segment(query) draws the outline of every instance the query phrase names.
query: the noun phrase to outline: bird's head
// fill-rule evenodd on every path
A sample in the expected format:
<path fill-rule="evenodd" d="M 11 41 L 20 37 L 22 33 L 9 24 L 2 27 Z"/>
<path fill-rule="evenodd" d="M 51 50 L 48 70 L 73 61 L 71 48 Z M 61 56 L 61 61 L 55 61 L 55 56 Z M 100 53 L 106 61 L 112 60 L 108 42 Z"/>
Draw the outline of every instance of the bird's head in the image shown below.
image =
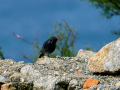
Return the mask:
<path fill-rule="evenodd" d="M 50 37 L 49 41 L 50 40 L 51 41 L 52 39 L 52 42 L 56 43 L 58 40 L 56 37 Z"/>

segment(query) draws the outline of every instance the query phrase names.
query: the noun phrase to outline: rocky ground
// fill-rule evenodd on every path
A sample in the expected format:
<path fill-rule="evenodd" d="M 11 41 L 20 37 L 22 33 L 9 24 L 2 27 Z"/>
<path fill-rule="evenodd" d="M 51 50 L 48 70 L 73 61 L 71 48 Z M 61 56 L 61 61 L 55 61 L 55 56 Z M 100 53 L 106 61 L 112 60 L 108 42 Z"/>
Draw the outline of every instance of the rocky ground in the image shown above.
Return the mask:
<path fill-rule="evenodd" d="M 26 63 L 25 65 L 24 61 L 16 62 L 11 59 L 0 60 L 0 86 L 1 90 L 120 90 L 120 42 L 120 37 L 119 39 L 109 44 L 104 47 L 98 52 L 97 53 L 90 51 L 79 50 L 77 57 L 63 57 L 57 56 L 56 58 L 52 58 L 48 57 L 40 58 L 34 64 L 32 63 Z"/>
<path fill-rule="evenodd" d="M 83 90 L 83 84 L 85 90 L 108 90 L 119 90 L 120 88 L 120 75 L 118 74 L 112 75 L 95 73 L 91 73 L 88 68 L 87 64 L 90 57 L 96 53 L 82 53 L 78 55 L 80 56 L 74 57 L 62 57 L 58 56 L 55 58 L 51 58 L 45 57 L 40 59 L 35 63 L 34 64 L 30 63 L 25 64 L 24 61 L 16 62 L 10 59 L 2 60 L 0 60 L 0 77 L 1 89 L 4 90 Z M 99 82 L 95 85 L 88 87 L 84 85 L 87 79 L 88 79 L 90 78 L 94 79 L 98 81 Z"/>

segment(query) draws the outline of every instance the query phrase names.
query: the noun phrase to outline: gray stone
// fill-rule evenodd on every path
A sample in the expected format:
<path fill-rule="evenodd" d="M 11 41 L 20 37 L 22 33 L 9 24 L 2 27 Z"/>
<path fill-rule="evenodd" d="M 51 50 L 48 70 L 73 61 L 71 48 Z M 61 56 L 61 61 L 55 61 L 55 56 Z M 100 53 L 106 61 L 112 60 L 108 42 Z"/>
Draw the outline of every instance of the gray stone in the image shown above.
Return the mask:
<path fill-rule="evenodd" d="M 7 73 L 3 73 L 2 75 L 7 78 L 8 77 L 9 77 L 15 73 L 13 72 L 5 72 Z"/>
<path fill-rule="evenodd" d="M 75 86 L 78 86 L 78 81 L 76 79 L 72 79 L 69 84 L 68 90 L 73 90 L 77 87 Z"/>
<path fill-rule="evenodd" d="M 110 50 L 109 51 L 107 60 L 103 63 L 103 68 L 106 72 L 107 71 L 113 72 L 120 71 L 120 40 L 115 42 L 110 46 Z"/>
<path fill-rule="evenodd" d="M 21 68 L 20 73 L 21 71 L 21 74 L 25 76 L 25 75 L 29 75 L 30 72 L 33 72 L 33 70 L 32 66 L 28 65 L 25 65 L 25 66 Z"/>
<path fill-rule="evenodd" d="M 0 83 L 6 83 L 4 82 L 8 81 L 8 79 L 0 75 Z"/>
<path fill-rule="evenodd" d="M 11 76 L 10 79 L 11 82 L 17 82 L 15 83 L 22 81 L 20 80 L 21 76 Z"/>
<path fill-rule="evenodd" d="M 31 72 L 29 72 L 29 75 L 32 76 L 30 77 L 34 79 L 34 81 L 38 79 L 43 76 L 38 70 L 34 70 Z"/>
<path fill-rule="evenodd" d="M 58 78 L 59 77 L 46 76 L 44 77 L 42 77 L 34 82 L 33 90 L 53 90 L 53 87 L 55 83 Z"/>

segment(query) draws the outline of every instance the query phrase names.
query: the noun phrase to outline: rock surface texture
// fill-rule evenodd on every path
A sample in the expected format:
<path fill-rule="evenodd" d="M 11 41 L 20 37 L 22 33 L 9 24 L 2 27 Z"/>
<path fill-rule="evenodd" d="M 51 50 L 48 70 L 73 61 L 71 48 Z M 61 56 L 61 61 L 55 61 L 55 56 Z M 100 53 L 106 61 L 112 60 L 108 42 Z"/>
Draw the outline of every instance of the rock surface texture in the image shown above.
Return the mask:
<path fill-rule="evenodd" d="M 112 42 L 104 47 L 97 53 L 90 51 L 79 50 L 77 57 L 62 57 L 58 56 L 55 58 L 43 57 L 45 58 L 40 58 L 33 64 L 34 63 L 29 63 L 25 64 L 24 61 L 16 62 L 11 59 L 0 60 L 0 89 L 3 90 L 120 90 L 120 77 L 119 73 L 115 73 L 116 71 L 120 72 L 120 67 L 119 63 L 120 59 L 120 39 L 117 40 Z M 100 72 L 109 72 L 110 74 L 104 73 L 106 74 Z"/>
<path fill-rule="evenodd" d="M 120 71 L 120 38 L 118 39 L 117 40 L 110 43 L 106 45 L 97 53 L 89 59 L 88 64 L 89 69 L 91 72 L 95 72 L 96 74 L 96 72 L 101 73 L 115 73 Z"/>

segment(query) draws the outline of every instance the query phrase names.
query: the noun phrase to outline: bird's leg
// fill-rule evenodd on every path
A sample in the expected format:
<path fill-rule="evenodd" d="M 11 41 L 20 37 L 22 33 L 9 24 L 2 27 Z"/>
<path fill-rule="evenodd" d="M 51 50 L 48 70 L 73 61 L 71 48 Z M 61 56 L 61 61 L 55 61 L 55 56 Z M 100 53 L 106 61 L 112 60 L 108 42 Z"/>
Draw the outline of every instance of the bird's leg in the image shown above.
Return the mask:
<path fill-rule="evenodd" d="M 44 54 L 42 51 L 39 57 L 40 58 L 45 55 Z"/>

